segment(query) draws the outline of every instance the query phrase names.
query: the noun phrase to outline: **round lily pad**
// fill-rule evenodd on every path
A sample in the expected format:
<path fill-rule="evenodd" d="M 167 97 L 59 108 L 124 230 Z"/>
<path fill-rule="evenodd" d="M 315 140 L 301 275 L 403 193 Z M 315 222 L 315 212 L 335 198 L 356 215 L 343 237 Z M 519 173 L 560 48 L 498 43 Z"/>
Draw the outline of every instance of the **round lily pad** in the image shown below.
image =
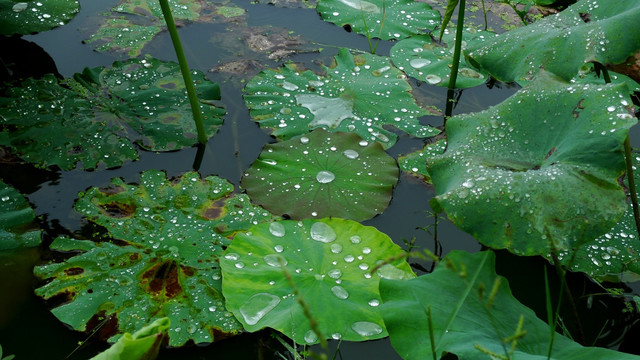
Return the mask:
<path fill-rule="evenodd" d="M 396 66 L 410 76 L 429 84 L 447 87 L 449 82 L 455 39 L 455 33 L 445 29 L 441 45 L 434 41 L 430 35 L 419 35 L 402 40 L 393 46 L 390 51 L 390 57 Z M 466 63 L 461 56 L 455 88 L 467 88 L 483 84 L 487 81 L 488 77 L 487 73 L 474 68 Z M 475 43 L 483 42 L 497 35 L 491 32 L 467 28 L 463 33 L 463 54 L 465 48 Z"/>
<path fill-rule="evenodd" d="M 46 31 L 65 24 L 73 18 L 79 10 L 80 5 L 77 0 L 53 0 L 27 1 L 23 2 L 12 0 L 0 0 L 0 34 L 5 35 L 21 34 L 23 35 Z"/>
<path fill-rule="evenodd" d="M 617 64 L 623 62 L 640 48 L 640 24 L 637 20 L 640 15 L 640 2 L 633 0 L 621 0 L 613 2 L 606 0 L 581 0 L 556 15 L 547 17 L 531 25 L 507 32 L 483 44 L 479 43 L 469 47 L 467 54 L 467 60 L 479 68 L 483 69 L 499 80 L 507 82 L 518 81 L 522 79 L 531 80 L 542 68 L 557 75 L 568 81 L 576 75 L 584 63 L 596 61 L 603 64 Z"/>
<path fill-rule="evenodd" d="M 19 87 L 10 87 L 5 98 L 0 98 L 0 124 L 5 130 L 0 133 L 0 145 L 10 147 L 13 152 L 27 161 L 42 166 L 57 166 L 64 170 L 73 169 L 79 161 L 85 169 L 94 169 L 101 163 L 110 168 L 120 166 L 127 160 L 137 159 L 138 154 L 133 142 L 144 149 L 152 151 L 172 151 L 197 144 L 195 125 L 178 64 L 147 58 L 114 63 L 112 68 L 88 68 L 71 78 L 60 80 L 51 75 L 38 79 L 28 79 Z M 223 109 L 215 106 L 212 101 L 219 99 L 219 86 L 208 81 L 201 72 L 194 72 L 193 76 L 201 107 L 205 129 L 208 136 L 213 136 L 222 122 Z"/>
<path fill-rule="evenodd" d="M 305 134 L 314 128 L 321 127 L 331 131 L 354 132 L 369 141 L 379 141 L 386 149 L 395 143 L 397 135 L 383 128 L 384 125 L 391 125 L 416 137 L 428 137 L 438 134 L 439 130 L 419 123 L 418 118 L 429 113 L 418 106 L 409 92 L 411 88 L 401 71 L 391 65 L 388 58 L 368 54 L 352 55 L 348 49 L 342 48 L 336 58 L 336 65 L 330 68 L 326 67 L 327 76 L 321 76 L 309 71 L 301 71 L 292 64 L 288 64 L 278 70 L 265 70 L 250 80 L 246 87 L 245 101 L 251 112 L 251 117 L 261 125 L 274 130 L 272 135 L 285 140 L 295 136 Z"/>
<path fill-rule="evenodd" d="M 187 173 L 175 181 L 169 181 L 162 172 L 151 170 L 142 174 L 140 186 L 126 184 L 120 179 L 113 179 L 111 187 L 105 189 L 91 188 L 79 198 L 75 208 L 91 221 L 105 227 L 114 240 L 97 242 L 59 237 L 52 243 L 51 249 L 65 252 L 75 251 L 80 253 L 65 261 L 36 267 L 35 274 L 39 277 L 50 281 L 36 290 L 36 294 L 47 299 L 53 298 L 68 300 L 52 310 L 53 314 L 76 330 L 89 330 L 97 324 L 97 319 L 105 318 L 109 325 L 110 335 L 135 332 L 154 320 L 165 316 L 170 318 L 169 346 L 181 346 L 190 340 L 196 343 L 210 342 L 239 332 L 243 328 L 225 309 L 218 258 L 231 240 L 225 237 L 272 218 L 266 210 L 251 205 L 246 195 L 231 195 L 233 186 L 221 178 L 211 177 L 201 180 L 196 172 Z"/>
<path fill-rule="evenodd" d="M 405 38 L 415 34 L 420 34 L 433 29 L 440 23 L 440 15 L 438 11 L 432 9 L 427 3 L 408 0 L 320 0 L 317 5 L 317 10 L 324 20 L 343 27 L 348 27 L 355 32 L 374 38 L 379 38 L 384 40 Z"/>
<path fill-rule="evenodd" d="M 377 306 L 381 303 L 378 288 L 380 278 L 403 279 L 416 277 L 405 260 L 396 260 L 382 266 L 372 275 L 374 267 L 388 258 L 401 256 L 404 252 L 384 234 L 375 229 L 350 220 L 325 218 L 320 220 L 306 219 L 298 222 L 291 220 L 256 225 L 246 233 L 239 233 L 220 260 L 223 277 L 223 291 L 227 300 L 227 306 L 244 326 L 246 330 L 253 332 L 268 327 L 280 331 L 300 344 L 316 344 L 319 335 L 312 330 L 299 302 L 303 301 L 307 306 L 311 316 L 317 323 L 317 330 L 326 338 L 356 341 L 380 338 L 388 335 Z"/>
<path fill-rule="evenodd" d="M 352 133 L 331 133 L 319 128 L 307 135 L 279 143 L 266 145 L 260 156 L 246 172 L 242 180 L 242 185 L 254 202 L 261 205 L 275 214 L 285 214 L 295 219 L 314 217 L 341 217 L 359 221 L 367 220 L 384 211 L 390 202 L 393 188 L 397 182 L 398 170 L 395 160 L 384 151 L 378 142 L 371 143 Z"/>
<path fill-rule="evenodd" d="M 618 182 L 625 171 L 623 145 L 629 128 L 637 122 L 627 96 L 628 90 L 624 84 L 612 85 L 579 85 L 569 84 L 545 74 L 504 102 L 483 112 L 452 117 L 446 123 L 447 147 L 445 153 L 428 160 L 428 170 L 437 193 L 437 199 L 452 221 L 487 246 L 494 248 L 505 248 L 517 254 L 528 255 L 545 255 L 555 251 L 571 249 L 591 240 L 611 229 L 626 209 L 625 192 Z"/>
<path fill-rule="evenodd" d="M 39 245 L 41 241 L 41 231 L 34 229 L 32 224 L 35 218 L 35 215 L 27 200 L 14 188 L 1 181 L 0 182 L 0 250 L 5 250 L 26 247 L 31 247 Z"/>

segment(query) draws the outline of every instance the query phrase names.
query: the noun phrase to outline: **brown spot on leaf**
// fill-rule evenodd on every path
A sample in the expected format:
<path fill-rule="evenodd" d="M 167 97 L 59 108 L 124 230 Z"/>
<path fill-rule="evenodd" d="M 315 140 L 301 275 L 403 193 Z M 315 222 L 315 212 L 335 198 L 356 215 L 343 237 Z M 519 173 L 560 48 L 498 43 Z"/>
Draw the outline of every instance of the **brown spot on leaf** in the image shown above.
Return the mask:
<path fill-rule="evenodd" d="M 172 261 L 168 261 L 158 264 L 156 264 L 144 272 L 141 277 L 140 285 L 145 286 L 152 295 L 159 296 L 163 294 L 165 297 L 170 299 L 175 297 L 183 291 L 179 281 L 178 265 Z"/>
<path fill-rule="evenodd" d="M 132 204 L 128 204 L 116 202 L 108 203 L 100 205 L 101 211 L 104 215 L 115 218 L 125 218 L 132 217 L 136 210 L 136 206 Z"/>
<path fill-rule="evenodd" d="M 112 195 L 120 193 L 126 190 L 125 189 L 125 188 L 121 186 L 115 186 L 117 187 L 101 188 L 100 187 L 99 191 L 107 195 Z"/>
<path fill-rule="evenodd" d="M 175 297 L 182 292 L 182 288 L 179 281 L 178 268 L 175 263 L 172 263 L 166 275 L 165 280 L 165 297 L 170 299 Z"/>
<path fill-rule="evenodd" d="M 204 212 L 202 216 L 206 219 L 211 220 L 218 219 L 225 215 L 226 213 L 225 207 L 227 198 L 223 198 L 212 203 Z"/>
<path fill-rule="evenodd" d="M 105 340 L 116 334 L 119 326 L 117 316 L 114 314 L 106 315 L 106 311 L 100 311 L 92 316 L 90 320 L 87 322 L 86 329 L 87 332 L 97 335 L 100 340 Z"/>
<path fill-rule="evenodd" d="M 140 254 L 136 253 L 134 253 L 129 255 L 129 259 L 132 261 L 137 261 L 141 258 Z"/>
<path fill-rule="evenodd" d="M 195 273 L 194 269 L 192 267 L 186 266 L 181 266 L 182 271 L 185 275 L 190 277 L 194 275 Z"/>
<path fill-rule="evenodd" d="M 580 12 L 579 15 L 582 20 L 586 23 L 588 23 L 591 21 L 591 17 L 590 19 L 591 14 L 582 12 Z"/>
<path fill-rule="evenodd" d="M 549 151 L 545 157 L 545 161 L 546 160 L 556 151 L 556 147 L 553 147 L 553 148 L 549 150 Z"/>
<path fill-rule="evenodd" d="M 73 267 L 71 268 L 65 269 L 64 272 L 67 276 L 73 276 L 81 274 L 84 272 L 84 269 L 77 267 Z"/>

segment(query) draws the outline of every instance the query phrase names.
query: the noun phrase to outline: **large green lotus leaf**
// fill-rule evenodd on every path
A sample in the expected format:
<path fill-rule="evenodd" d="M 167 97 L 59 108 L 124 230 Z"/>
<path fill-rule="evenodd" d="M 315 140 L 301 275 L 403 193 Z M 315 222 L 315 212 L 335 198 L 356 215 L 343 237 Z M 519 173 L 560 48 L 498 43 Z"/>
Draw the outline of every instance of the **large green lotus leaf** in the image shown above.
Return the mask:
<path fill-rule="evenodd" d="M 453 58 L 453 46 L 455 39 L 455 33 L 446 29 L 442 40 L 443 44 L 439 44 L 429 35 L 419 35 L 402 40 L 392 47 L 390 51 L 390 56 L 394 64 L 408 75 L 419 80 L 435 85 L 447 87 L 448 86 Z M 486 73 L 480 72 L 476 69 L 472 69 L 461 57 L 455 88 L 468 88 L 485 83 L 488 77 Z M 468 28 L 463 33 L 463 53 L 467 46 L 487 41 L 497 35 L 491 32 Z"/>
<path fill-rule="evenodd" d="M 381 302 L 377 287 L 381 278 L 411 278 L 415 277 L 408 264 L 403 260 L 396 260 L 381 266 L 372 276 L 371 271 L 380 262 L 393 257 L 402 258 L 403 251 L 387 236 L 372 227 L 364 226 L 354 221 L 336 218 L 316 220 L 308 219 L 300 221 L 289 220 L 257 225 L 245 233 L 241 233 L 236 236 L 220 261 L 223 277 L 223 292 L 227 301 L 227 307 L 243 324 L 246 330 L 253 332 L 268 327 L 280 331 L 300 344 L 310 344 L 318 342 L 318 335 L 312 330 L 299 302 L 305 303 L 321 334 L 328 338 L 356 341 L 380 338 L 387 335 L 378 306 Z"/>
<path fill-rule="evenodd" d="M 432 273 L 408 280 L 380 280 L 380 292 L 383 302 L 380 307 L 393 346 L 402 358 L 408 360 L 431 360 L 448 352 L 457 355 L 459 359 L 470 360 L 502 359 L 539 360 L 551 359 L 562 360 L 600 359 L 605 360 L 636 360 L 640 357 L 602 348 L 584 347 L 560 334 L 556 334 L 550 359 L 546 355 L 551 340 L 549 326 L 537 317 L 535 313 L 514 298 L 506 280 L 495 273 L 495 255 L 489 251 L 473 254 L 456 250 L 448 254 Z M 431 346 L 429 320 L 430 313 L 435 349 Z M 492 289 L 497 286 L 494 296 Z"/>
<path fill-rule="evenodd" d="M 379 141 L 386 149 L 395 143 L 397 136 L 391 132 L 384 129 L 382 125 L 392 125 L 416 137 L 428 137 L 438 134 L 440 130 L 419 124 L 418 118 L 428 112 L 419 107 L 409 92 L 411 88 L 401 71 L 391 65 L 388 58 L 367 54 L 353 56 L 348 49 L 342 48 L 336 57 L 336 65 L 331 68 L 325 67 L 327 76 L 317 75 L 311 71 L 301 71 L 292 64 L 288 64 L 279 69 L 263 71 L 249 81 L 246 87 L 245 101 L 251 112 L 251 116 L 263 127 L 274 129 L 272 135 L 282 139 L 288 139 L 295 136 L 305 134 L 314 128 L 321 127 L 331 131 L 346 131 L 354 132 L 369 141 Z"/>
<path fill-rule="evenodd" d="M 467 60 L 478 67 L 487 71 L 499 80 L 507 82 L 533 78 L 542 67 L 568 81 L 575 76 L 584 63 L 595 61 L 604 64 L 615 64 L 623 62 L 640 48 L 640 24 L 637 20 L 640 16 L 640 2 L 633 0 L 610 1 L 606 0 L 581 0 L 560 13 L 545 18 L 531 25 L 510 31 L 499 36 L 485 44 L 479 44 L 468 49 Z"/>
<path fill-rule="evenodd" d="M 35 215 L 27 200 L 14 188 L 1 181 L 0 182 L 0 250 L 5 250 L 24 247 L 31 247 L 39 245 L 41 241 L 41 231 L 32 229 L 31 225 L 35 219 Z"/>
<path fill-rule="evenodd" d="M 629 202 L 626 212 L 617 224 L 606 233 L 591 241 L 581 245 L 577 249 L 562 252 L 558 254 L 558 258 L 571 270 L 584 272 L 593 278 L 603 281 L 624 281 L 628 282 L 640 280 L 640 243 L 633 213 L 633 206 Z M 640 184 L 640 175 L 636 165 L 640 162 L 640 158 L 636 156 L 634 160 L 635 167 L 634 174 L 635 184 Z"/>
<path fill-rule="evenodd" d="M 246 172 L 242 180 L 242 185 L 252 200 L 275 214 L 286 214 L 294 219 L 313 217 L 338 217 L 361 221 L 369 219 L 378 214 L 383 212 L 390 202 L 393 188 L 397 182 L 398 168 L 394 159 L 385 152 L 380 144 L 375 142 L 371 143 L 352 133 L 331 133 L 321 129 L 317 129 L 307 135 L 278 143 L 266 145 L 260 156 Z"/>
<path fill-rule="evenodd" d="M 131 141 L 149 151 L 169 151 L 191 146 L 197 142 L 195 126 L 178 64 L 149 58 L 114 63 L 112 68 L 97 67 L 61 81 L 52 76 L 46 76 L 41 79 L 28 79 L 19 87 L 9 88 L 7 97 L 0 99 L 0 145 L 7 146 L 26 161 L 42 166 L 56 165 L 65 170 L 72 169 L 81 161 L 85 169 L 95 169 L 101 162 L 108 167 L 121 166 L 124 161 L 137 159 L 137 151 Z M 194 72 L 193 76 L 201 106 L 205 130 L 208 136 L 213 136 L 222 122 L 223 109 L 214 106 L 211 101 L 219 97 L 217 84 L 209 82 L 201 72 Z"/>
<path fill-rule="evenodd" d="M 73 18 L 79 10 L 80 5 L 77 0 L 53 0 L 29 1 L 23 2 L 12 0 L 0 0 L 0 35 L 7 35 L 20 34 L 24 35 L 49 30 L 65 24 Z"/>
<path fill-rule="evenodd" d="M 231 196 L 233 186 L 219 177 L 208 177 L 202 181 L 196 172 L 187 173 L 175 181 L 169 181 L 162 172 L 151 170 L 143 173 L 140 186 L 126 184 L 120 179 L 113 179 L 111 187 L 105 189 L 91 188 L 76 202 L 76 209 L 91 221 L 105 227 L 115 240 L 111 242 L 95 242 L 57 238 L 50 247 L 54 250 L 82 252 L 65 261 L 37 267 L 36 276 L 51 280 L 35 291 L 44 298 L 61 297 L 70 299 L 52 310 L 55 316 L 75 329 L 83 331 L 93 326 L 95 317 L 108 317 L 117 333 L 135 332 L 153 320 L 165 316 L 170 318 L 169 345 L 180 346 L 191 340 L 196 343 L 209 342 L 238 332 L 242 327 L 225 309 L 218 258 L 230 241 L 225 237 L 272 218 L 265 210 L 251 205 L 246 195 Z"/>
<path fill-rule="evenodd" d="M 400 157 L 398 159 L 398 163 L 401 170 L 422 178 L 427 183 L 431 183 L 431 178 L 427 169 L 427 161 L 434 156 L 444 153 L 446 146 L 446 138 L 432 143 L 426 144 L 423 149 Z"/>
<path fill-rule="evenodd" d="M 537 80 L 499 105 L 479 113 L 456 116 L 448 120 L 446 126 L 448 146 L 444 154 L 432 158 L 428 163 L 428 170 L 437 193 L 437 199 L 452 221 L 487 246 L 494 248 L 504 248 L 521 255 L 548 254 L 555 248 L 559 250 L 571 249 L 606 232 L 615 224 L 626 209 L 624 189 L 617 182 L 624 173 L 623 143 L 630 127 L 636 123 L 632 108 L 626 99 L 628 91 L 626 85 L 571 85 L 549 76 L 540 76 Z"/>
<path fill-rule="evenodd" d="M 114 7 L 97 31 L 87 39 L 85 43 L 94 43 L 98 51 L 126 53 L 130 58 L 140 55 L 144 47 L 153 40 L 156 35 L 166 28 L 159 1 L 155 0 L 123 0 Z M 226 1 L 216 3 L 202 0 L 176 0 L 169 2 L 173 18 L 177 23 L 192 22 L 221 22 L 236 18 L 245 14 L 245 10 Z"/>
<path fill-rule="evenodd" d="M 166 317 L 156 320 L 139 330 L 134 334 L 126 333 L 114 344 L 108 349 L 96 356 L 89 360 L 152 360 L 156 358 L 163 340 L 167 335 L 170 326 L 170 319 Z"/>
<path fill-rule="evenodd" d="M 440 22 L 440 15 L 438 11 L 432 9 L 427 3 L 408 0 L 320 0 L 316 8 L 324 20 L 343 27 L 348 26 L 356 33 L 366 35 L 368 30 L 369 37 L 378 38 L 385 40 L 406 38 L 412 35 L 424 33 L 424 29 L 433 30 Z"/>

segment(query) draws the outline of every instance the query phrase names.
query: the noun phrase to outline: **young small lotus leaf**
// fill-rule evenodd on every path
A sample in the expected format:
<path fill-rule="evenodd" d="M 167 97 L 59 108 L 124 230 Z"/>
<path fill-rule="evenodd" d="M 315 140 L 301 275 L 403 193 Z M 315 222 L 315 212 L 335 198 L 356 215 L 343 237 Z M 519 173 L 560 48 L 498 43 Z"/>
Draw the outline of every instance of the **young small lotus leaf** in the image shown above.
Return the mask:
<path fill-rule="evenodd" d="M 495 274 L 495 255 L 490 251 L 471 254 L 456 250 L 448 254 L 432 273 L 405 281 L 380 279 L 380 293 L 383 303 L 380 307 L 393 347 L 404 360 L 432 360 L 436 354 L 452 353 L 465 360 L 505 359 L 534 360 L 572 360 L 591 359 L 614 360 L 639 360 L 639 356 L 596 347 L 584 347 L 562 335 L 555 334 L 551 356 L 547 357 L 551 338 L 548 324 L 538 318 L 534 312 L 522 304 L 512 295 L 507 280 Z M 430 334 L 433 334 L 435 348 L 431 346 Z"/>
<path fill-rule="evenodd" d="M 158 0 L 123 0 L 108 14 L 106 20 L 90 38 L 84 41 L 88 43 L 95 44 L 98 51 L 108 51 L 126 53 L 130 58 L 140 55 L 144 46 L 153 40 L 156 35 L 166 28 L 161 8 Z M 169 2 L 173 18 L 177 21 L 182 22 L 190 21 L 197 22 L 229 21 L 228 19 L 244 15 L 245 10 L 227 2 L 217 3 L 200 0 L 176 0 Z"/>
<path fill-rule="evenodd" d="M 242 180 L 242 184 L 253 201 L 275 214 L 285 214 L 295 219 L 307 218 L 340 217 L 360 221 L 367 220 L 384 211 L 391 199 L 392 191 L 398 179 L 398 168 L 394 159 L 383 150 L 379 143 L 371 143 L 352 133 L 331 133 L 319 128 L 307 135 L 279 143 L 266 145 L 260 156 L 247 171 Z"/>
<path fill-rule="evenodd" d="M 446 148 L 446 138 L 432 143 L 426 144 L 423 149 L 400 157 L 398 159 L 399 166 L 401 170 L 422 178 L 426 183 L 431 184 L 431 178 L 427 169 L 427 161 L 434 156 L 443 154 Z"/>
<path fill-rule="evenodd" d="M 223 291 L 227 300 L 227 306 L 250 333 L 268 327 L 280 331 L 300 344 L 312 344 L 318 342 L 319 336 L 335 340 L 360 341 L 385 337 L 387 333 L 378 307 L 380 303 L 378 288 L 380 278 L 406 279 L 416 277 L 402 256 L 404 252 L 387 236 L 372 227 L 364 226 L 354 221 L 336 218 L 319 220 L 307 219 L 300 221 L 290 220 L 260 224 L 236 236 L 220 261 L 223 277 Z M 313 330 L 299 301 L 303 301 L 316 325 Z M 390 258 L 401 259 L 392 261 L 374 269 L 382 262 Z"/>
<path fill-rule="evenodd" d="M 33 228 L 32 224 L 35 218 L 34 212 L 25 198 L 14 188 L 1 181 L 0 182 L 0 251 L 3 250 L 26 247 L 33 247 L 39 245 L 41 241 L 41 231 Z"/>
<path fill-rule="evenodd" d="M 524 255 L 545 255 L 555 250 L 567 250 L 589 241 L 611 229 L 626 209 L 624 189 L 617 182 L 624 173 L 623 143 L 630 127 L 636 123 L 626 85 L 571 85 L 545 74 L 502 103 L 483 112 L 452 117 L 447 121 L 446 128 L 448 145 L 445 153 L 428 160 L 428 170 L 437 193 L 437 199 L 452 221 L 487 246 L 494 248 L 505 248 L 514 253 Z"/>
<path fill-rule="evenodd" d="M 53 314 L 76 330 L 85 331 L 99 318 L 104 318 L 117 333 L 135 332 L 156 318 L 170 317 L 169 346 L 180 346 L 191 340 L 196 343 L 210 342 L 241 331 L 241 326 L 225 309 L 218 258 L 230 241 L 225 237 L 272 218 L 265 210 L 252 206 L 245 195 L 232 196 L 233 185 L 217 177 L 209 177 L 201 181 L 196 172 L 188 172 L 176 181 L 169 182 L 161 171 L 150 170 L 142 174 L 140 186 L 126 184 L 120 179 L 113 179 L 111 187 L 105 189 L 91 188 L 79 198 L 75 208 L 94 223 L 104 226 L 115 240 L 99 242 L 75 240 L 62 237 L 56 239 L 51 246 L 52 250 L 81 252 L 65 261 L 36 267 L 35 273 L 38 277 L 51 280 L 35 291 L 46 299 L 56 296 L 70 300 L 52 310 Z"/>
<path fill-rule="evenodd" d="M 331 68 L 325 67 L 327 76 L 320 76 L 310 71 L 301 71 L 292 64 L 288 64 L 277 70 L 265 70 L 249 81 L 246 87 L 245 101 L 251 112 L 251 116 L 263 127 L 274 129 L 272 135 L 284 139 L 304 134 L 315 128 L 321 127 L 331 131 L 354 132 L 366 140 L 379 142 L 387 149 L 395 143 L 397 136 L 391 132 L 384 129 L 382 125 L 391 125 L 416 137 L 428 137 L 438 134 L 439 130 L 419 123 L 418 118 L 428 112 L 418 106 L 409 92 L 411 88 L 401 71 L 391 65 L 388 58 L 367 54 L 353 56 L 348 49 L 342 48 L 336 57 L 336 65 Z"/>
<path fill-rule="evenodd" d="M 640 24 L 637 20 L 640 15 L 640 3 L 636 0 L 622 0 L 613 2 L 606 0 L 581 0 L 559 13 L 545 18 L 531 25 L 507 32 L 483 44 L 477 44 L 468 48 L 467 61 L 502 81 L 511 82 L 523 79 L 530 80 L 543 68 L 568 81 L 576 75 L 585 62 L 597 62 L 604 64 L 620 64 L 640 48 Z"/>
<path fill-rule="evenodd" d="M 82 73 L 60 81 L 51 75 L 38 79 L 28 79 L 19 87 L 9 88 L 7 97 L 0 98 L 0 124 L 5 130 L 0 133 L 0 145 L 9 147 L 24 160 L 42 166 L 57 166 L 64 170 L 71 170 L 81 161 L 85 169 L 95 169 L 100 163 L 109 168 L 120 166 L 127 160 L 137 159 L 137 151 L 132 142 L 147 150 L 154 151 L 169 151 L 191 146 L 197 142 L 195 126 L 178 64 L 148 58 L 114 63 L 112 68 L 86 68 Z M 205 129 L 208 136 L 213 136 L 221 124 L 224 110 L 213 105 L 212 100 L 219 99 L 218 85 L 210 82 L 199 72 L 194 72 L 193 76 L 201 107 Z"/>
<path fill-rule="evenodd" d="M 424 33 L 425 29 L 432 30 L 440 23 L 440 15 L 438 11 L 432 9 L 427 3 L 408 0 L 319 0 L 316 8 L 324 20 L 342 27 L 348 27 L 356 33 L 366 35 L 372 38 L 379 38 L 383 40 L 396 39 L 401 39 L 412 35 Z"/>
<path fill-rule="evenodd" d="M 446 28 L 441 45 L 434 41 L 430 35 L 419 35 L 402 40 L 392 47 L 390 51 L 390 57 L 396 66 L 410 76 L 419 80 L 424 81 L 428 84 L 447 87 L 449 82 L 450 70 L 453 59 L 453 46 L 455 39 L 455 33 Z M 487 74 L 470 66 L 461 57 L 455 88 L 468 88 L 485 83 L 488 78 Z M 467 46 L 487 41 L 497 35 L 491 32 L 468 28 L 463 33 L 463 53 Z"/>
<path fill-rule="evenodd" d="M 135 334 L 126 333 L 114 344 L 108 349 L 96 356 L 89 360 L 152 360 L 156 358 L 163 340 L 167 335 L 170 325 L 170 319 L 166 317 L 156 320 L 134 333 Z"/>
<path fill-rule="evenodd" d="M 600 281 L 622 281 L 631 282 L 640 280 L 640 243 L 633 213 L 633 205 L 629 203 L 626 211 L 618 223 L 606 233 L 589 242 L 583 244 L 577 248 L 557 254 L 560 261 L 573 271 L 581 271 Z M 635 184 L 640 184 L 640 175 L 638 170 L 634 170 Z M 636 155 L 634 161 L 635 169 L 639 169 L 637 165 L 640 161 L 640 157 Z"/>
<path fill-rule="evenodd" d="M 60 0 L 32 1 L 0 0 L 0 35 L 9 35 L 18 34 L 25 35 L 45 31 L 63 25 L 72 19 L 76 15 L 80 7 L 78 0 Z"/>

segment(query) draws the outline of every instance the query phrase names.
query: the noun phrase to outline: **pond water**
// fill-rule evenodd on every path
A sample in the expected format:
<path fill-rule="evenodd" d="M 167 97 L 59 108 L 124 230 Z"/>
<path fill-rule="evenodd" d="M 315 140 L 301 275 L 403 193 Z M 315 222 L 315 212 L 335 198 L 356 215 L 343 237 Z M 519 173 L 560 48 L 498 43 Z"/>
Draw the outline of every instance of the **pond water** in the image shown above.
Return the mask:
<path fill-rule="evenodd" d="M 32 266 L 52 256 L 43 249 L 29 249 L 0 255 L 0 343 L 7 354 L 15 354 L 17 359 L 83 359 L 91 357 L 106 347 L 105 343 L 69 329 L 53 316 L 43 301 L 32 294 L 37 283 L 31 274 Z M 235 41 L 220 39 L 227 32 L 225 24 L 189 24 L 179 30 L 190 67 L 206 72 L 208 78 L 219 83 L 227 113 L 224 124 L 207 145 L 199 172 L 202 176 L 215 175 L 229 180 L 238 189 L 243 173 L 259 155 L 264 145 L 276 141 L 252 120 L 242 98 L 242 87 L 251 76 L 207 71 L 233 58 L 238 49 L 226 46 Z M 79 170 L 49 172 L 13 163 L 1 164 L 0 177 L 23 193 L 33 206 L 45 231 L 45 245 L 59 234 L 85 233 L 92 231 L 73 208 L 77 194 L 93 186 L 104 187 L 115 177 L 121 177 L 127 182 L 138 182 L 140 173 L 151 168 L 165 171 L 170 178 L 190 170 L 196 154 L 195 147 L 180 151 L 164 153 L 141 152 L 139 161 L 127 163 L 120 168 L 87 172 Z M 368 52 L 369 46 L 366 38 L 321 20 L 315 9 L 286 8 L 237 0 L 235 4 L 247 10 L 246 20 L 249 26 L 276 26 L 301 36 L 324 50 L 318 52 L 297 54 L 286 58 L 317 70 L 319 61 L 328 65 L 341 46 Z M 97 52 L 83 42 L 102 14 L 118 3 L 113 0 L 96 1 L 82 0 L 80 14 L 64 27 L 23 38 L 39 45 L 54 61 L 60 74 L 67 77 L 88 67 L 107 66 L 126 57 Z M 389 206 L 384 213 L 363 223 L 373 226 L 390 236 L 394 242 L 402 246 L 404 240 L 415 238 L 418 247 L 436 250 L 430 234 L 420 229 L 434 223 L 428 215 L 433 189 L 412 176 L 402 173 Z M 203 347 L 162 350 L 158 359 L 280 359 L 278 352 L 287 353 L 268 331 L 246 334 Z M 478 111 L 499 103 L 517 91 L 519 87 L 503 84 L 480 86 L 463 91 L 453 114 Z M 330 354 L 339 346 L 339 359 L 400 359 L 387 339 L 362 343 L 332 342 Z M 459 230 L 446 220 L 439 224 L 438 235 L 443 254 L 457 248 L 473 252 L 480 251 L 480 245 L 469 235 Z M 505 255 L 499 259 L 499 270 L 516 278 L 524 277 L 535 269 L 541 269 L 544 262 Z M 433 105 L 444 110 L 447 90 L 411 80 L 415 97 L 424 105 Z M 611 319 L 618 331 L 611 330 L 611 323 L 601 337 L 600 345 L 616 347 L 625 337 L 625 332 L 636 320 L 630 317 Z M 166 31 L 153 40 L 143 51 L 158 59 L 177 61 Z M 396 157 L 422 148 L 424 141 L 400 134 L 397 144 L 388 150 L 389 155 Z M 597 299 L 592 309 L 620 307 L 621 303 Z M 540 297 L 526 293 L 536 291 L 526 286 L 515 287 L 515 293 L 521 297 Z M 387 56 L 394 42 L 382 41 L 376 54 Z M 431 116 L 423 120 L 434 126 L 442 125 L 442 118 Z M 584 278 L 576 277 L 574 286 L 590 286 Z M 270 61 L 269 67 L 279 66 L 283 61 Z M 640 138 L 633 130 L 631 135 L 635 144 Z M 529 280 L 519 280 L 518 284 L 527 284 Z"/>

